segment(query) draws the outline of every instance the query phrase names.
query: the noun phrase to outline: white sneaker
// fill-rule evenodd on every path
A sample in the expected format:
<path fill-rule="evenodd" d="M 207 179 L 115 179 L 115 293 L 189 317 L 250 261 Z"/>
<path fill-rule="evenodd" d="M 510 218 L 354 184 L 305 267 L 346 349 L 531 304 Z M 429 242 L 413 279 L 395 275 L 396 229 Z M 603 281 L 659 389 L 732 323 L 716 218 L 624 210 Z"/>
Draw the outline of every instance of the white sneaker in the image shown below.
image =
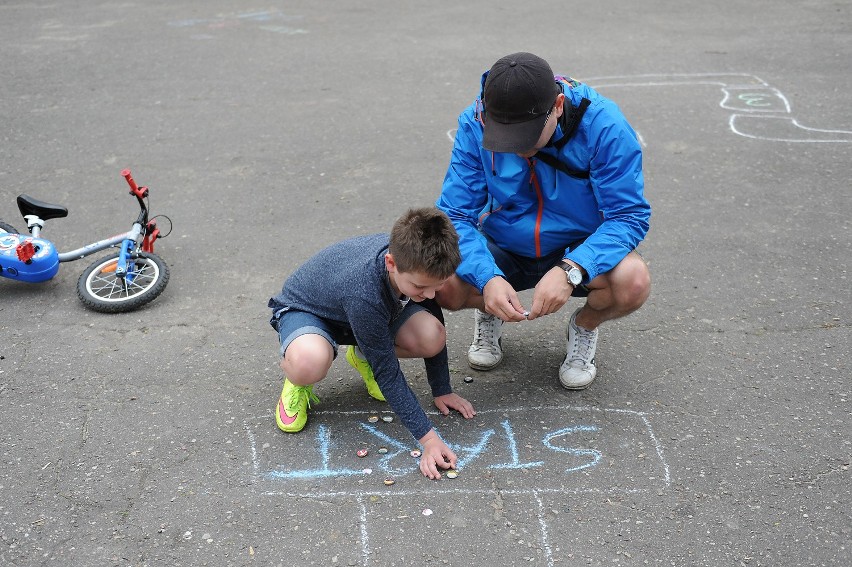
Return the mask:
<path fill-rule="evenodd" d="M 595 356 L 598 336 L 597 329 L 590 331 L 576 325 L 576 317 L 581 307 L 572 314 L 567 327 L 567 355 L 559 370 L 559 378 L 562 385 L 568 389 L 583 389 L 590 385 L 596 376 Z"/>
<path fill-rule="evenodd" d="M 470 367 L 477 370 L 490 370 L 499 364 L 503 357 L 501 341 L 502 320 L 494 316 L 476 309 L 475 316 L 474 338 L 468 352 L 468 359 Z"/>

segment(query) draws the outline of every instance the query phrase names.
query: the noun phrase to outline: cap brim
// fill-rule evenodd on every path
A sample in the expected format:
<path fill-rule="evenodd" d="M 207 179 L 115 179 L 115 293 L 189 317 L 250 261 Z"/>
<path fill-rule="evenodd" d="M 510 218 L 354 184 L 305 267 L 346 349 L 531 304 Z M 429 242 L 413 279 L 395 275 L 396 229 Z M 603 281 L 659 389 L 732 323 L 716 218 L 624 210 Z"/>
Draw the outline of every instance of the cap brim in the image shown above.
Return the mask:
<path fill-rule="evenodd" d="M 548 116 L 546 113 L 526 122 L 507 124 L 489 118 L 486 112 L 484 117 L 483 148 L 490 151 L 504 153 L 524 153 L 534 148 L 540 137 L 545 125 Z"/>

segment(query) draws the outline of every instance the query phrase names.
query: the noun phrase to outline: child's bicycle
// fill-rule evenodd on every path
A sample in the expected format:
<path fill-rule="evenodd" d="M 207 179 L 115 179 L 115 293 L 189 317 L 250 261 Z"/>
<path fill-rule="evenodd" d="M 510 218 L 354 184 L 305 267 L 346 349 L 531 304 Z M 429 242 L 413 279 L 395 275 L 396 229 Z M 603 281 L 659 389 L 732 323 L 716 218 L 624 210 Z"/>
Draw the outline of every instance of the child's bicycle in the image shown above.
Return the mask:
<path fill-rule="evenodd" d="M 59 253 L 53 243 L 41 237 L 41 231 L 46 220 L 67 217 L 68 211 L 65 207 L 43 202 L 23 194 L 17 197 L 18 208 L 26 221 L 30 235 L 21 234 L 10 225 L 0 220 L 0 276 L 19 281 L 31 283 L 47 281 L 55 276 L 61 262 L 73 261 L 112 247 L 119 249 L 90 265 L 79 278 L 77 290 L 80 299 L 86 307 L 101 312 L 113 313 L 130 311 L 148 303 L 160 295 L 168 283 L 169 269 L 163 260 L 153 253 L 154 240 L 168 236 L 160 234 L 154 218 L 148 219 L 148 188 L 138 186 L 131 176 L 130 170 L 123 170 L 122 173 L 130 187 L 130 194 L 136 197 L 141 210 L 130 231 L 67 252 Z"/>

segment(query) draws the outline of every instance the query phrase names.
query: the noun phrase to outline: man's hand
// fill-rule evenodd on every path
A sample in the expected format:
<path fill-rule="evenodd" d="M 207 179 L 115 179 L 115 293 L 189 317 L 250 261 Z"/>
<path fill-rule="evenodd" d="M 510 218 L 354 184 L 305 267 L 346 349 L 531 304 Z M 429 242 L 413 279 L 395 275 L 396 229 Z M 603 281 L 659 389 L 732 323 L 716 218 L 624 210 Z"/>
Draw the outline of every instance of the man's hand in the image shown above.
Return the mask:
<path fill-rule="evenodd" d="M 509 282 L 499 276 L 495 276 L 487 283 L 483 289 L 483 297 L 485 305 L 485 311 L 505 321 L 519 322 L 525 319 L 524 313 L 525 311 L 516 292 Z"/>
<path fill-rule="evenodd" d="M 477 413 L 470 402 L 454 393 L 444 395 L 433 398 L 436 408 L 444 415 L 450 414 L 450 409 L 454 409 L 460 413 L 464 418 L 469 419 L 473 418 Z"/>
<path fill-rule="evenodd" d="M 565 272 L 562 268 L 557 266 L 548 271 L 537 284 L 534 290 L 532 307 L 529 314 L 528 319 L 532 320 L 538 317 L 554 313 L 561 309 L 569 300 L 573 291 L 573 287 L 568 283 Z"/>
<path fill-rule="evenodd" d="M 423 450 L 420 460 L 419 466 L 421 471 L 427 478 L 435 480 L 442 478 L 438 468 L 447 469 L 456 467 L 457 458 L 455 454 L 438 436 L 432 428 L 430 431 L 419 440 Z"/>

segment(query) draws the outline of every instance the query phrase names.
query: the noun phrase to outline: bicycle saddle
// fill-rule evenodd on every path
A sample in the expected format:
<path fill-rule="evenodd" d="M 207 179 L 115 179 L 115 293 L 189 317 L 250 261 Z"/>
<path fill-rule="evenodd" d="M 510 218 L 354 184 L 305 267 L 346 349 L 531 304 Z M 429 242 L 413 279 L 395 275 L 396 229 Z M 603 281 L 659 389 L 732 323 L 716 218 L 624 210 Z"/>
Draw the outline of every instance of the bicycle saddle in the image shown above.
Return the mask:
<path fill-rule="evenodd" d="M 37 216 L 43 220 L 47 220 L 55 218 L 62 218 L 68 216 L 68 211 L 65 207 L 44 202 L 33 198 L 25 194 L 22 194 L 17 197 L 17 204 L 22 216 L 31 215 Z"/>

